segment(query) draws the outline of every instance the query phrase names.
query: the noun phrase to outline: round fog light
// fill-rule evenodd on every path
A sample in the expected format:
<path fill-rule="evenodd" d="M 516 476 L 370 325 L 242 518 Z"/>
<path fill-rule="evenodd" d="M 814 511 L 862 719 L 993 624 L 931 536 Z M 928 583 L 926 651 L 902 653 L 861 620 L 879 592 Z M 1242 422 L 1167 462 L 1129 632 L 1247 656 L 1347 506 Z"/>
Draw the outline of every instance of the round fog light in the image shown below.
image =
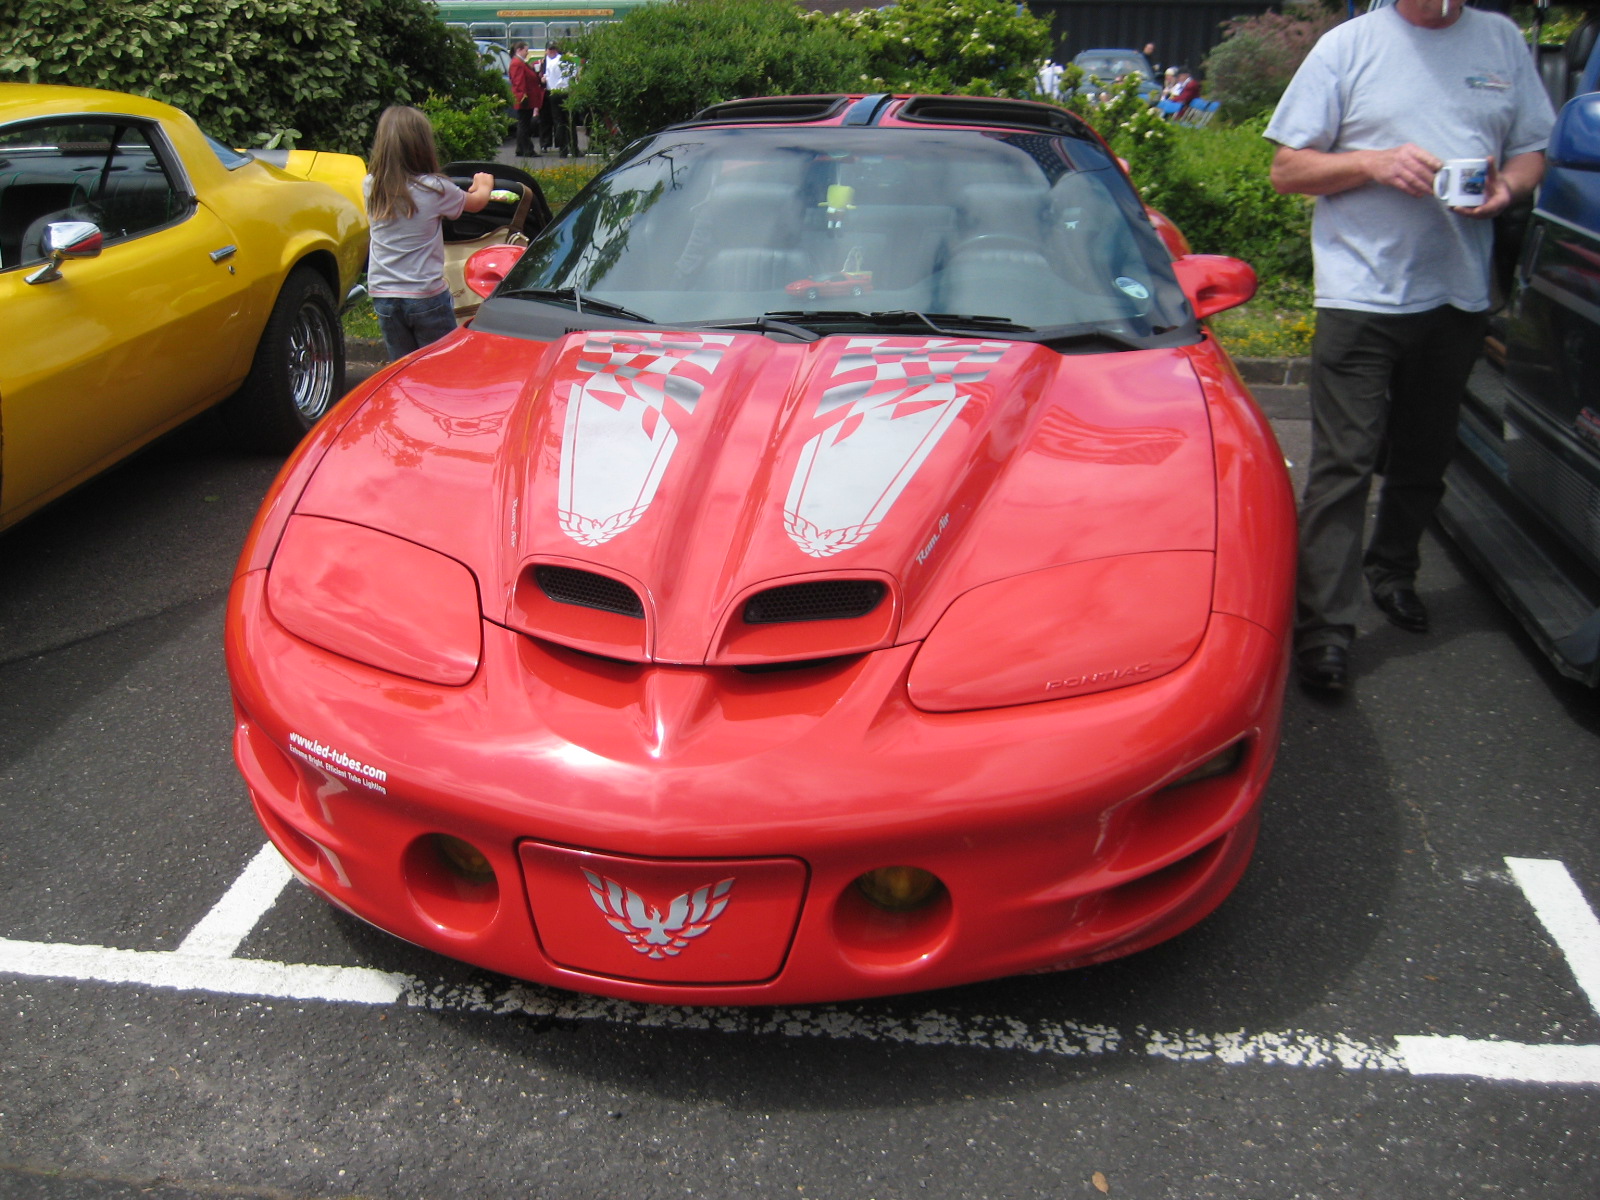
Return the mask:
<path fill-rule="evenodd" d="M 921 868 L 906 866 L 892 866 L 867 871 L 855 880 L 856 887 L 871 903 L 888 912 L 907 912 L 926 906 L 941 896 L 945 890 L 943 883 L 937 876 Z"/>
<path fill-rule="evenodd" d="M 436 852 L 442 864 L 452 873 L 468 883 L 481 886 L 495 881 L 495 873 L 486 856 L 472 844 L 449 835 L 435 834 L 433 840 Z"/>

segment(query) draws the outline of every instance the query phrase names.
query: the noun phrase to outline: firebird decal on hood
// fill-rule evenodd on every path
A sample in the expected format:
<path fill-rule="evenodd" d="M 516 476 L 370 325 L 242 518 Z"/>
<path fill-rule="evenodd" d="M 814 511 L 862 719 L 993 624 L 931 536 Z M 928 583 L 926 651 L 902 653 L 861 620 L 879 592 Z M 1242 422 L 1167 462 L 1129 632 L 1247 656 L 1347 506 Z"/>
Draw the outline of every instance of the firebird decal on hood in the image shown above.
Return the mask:
<path fill-rule="evenodd" d="M 815 414 L 829 426 L 805 444 L 785 503 L 784 520 L 787 534 L 804 553 L 821 559 L 862 544 L 874 531 L 981 382 L 1011 343 L 925 339 L 861 338 L 850 340 L 833 373 L 834 384 L 822 393 Z"/>
<path fill-rule="evenodd" d="M 679 441 L 674 424 L 689 419 L 733 337 L 649 331 L 636 333 L 593 333 L 586 338 L 576 369 L 587 378 L 570 388 L 560 460 L 559 520 L 564 533 L 587 547 L 605 543 L 635 524 L 646 513 Z"/>
<path fill-rule="evenodd" d="M 729 904 L 728 894 L 734 882 L 731 877 L 677 896 L 668 904 L 666 916 L 654 905 L 648 906 L 639 893 L 610 879 L 583 868 L 592 899 L 610 925 L 624 936 L 636 952 L 653 959 L 677 955 L 689 945 L 689 940 L 703 935 Z"/>

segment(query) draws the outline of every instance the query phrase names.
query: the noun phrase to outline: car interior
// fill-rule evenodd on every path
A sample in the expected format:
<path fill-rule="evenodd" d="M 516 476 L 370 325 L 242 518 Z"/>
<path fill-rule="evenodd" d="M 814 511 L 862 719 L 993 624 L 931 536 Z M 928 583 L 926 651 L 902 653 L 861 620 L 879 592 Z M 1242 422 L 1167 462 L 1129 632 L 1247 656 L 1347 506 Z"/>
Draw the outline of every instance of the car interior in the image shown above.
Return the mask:
<path fill-rule="evenodd" d="M 80 121 L 64 125 L 38 124 L 0 132 L 0 270 L 42 261 L 45 231 L 52 221 L 91 220 L 101 227 L 108 241 L 134 236 L 169 223 L 187 213 L 189 199 L 175 184 L 143 129 L 131 124 L 93 124 Z"/>
<path fill-rule="evenodd" d="M 1053 181 L 1035 168 L 996 178 L 987 162 L 955 163 L 934 155 L 822 157 L 783 153 L 758 162 L 724 161 L 697 171 L 675 164 L 671 184 L 662 187 L 648 166 L 635 177 L 614 178 L 611 194 L 585 204 L 559 244 L 535 247 L 536 271 L 555 288 L 578 284 L 583 291 L 661 321 L 717 319 L 796 309 L 900 310 L 1000 316 L 1029 326 L 1068 325 L 1139 317 L 1150 308 L 1150 265 L 1100 171 L 1061 170 Z"/>

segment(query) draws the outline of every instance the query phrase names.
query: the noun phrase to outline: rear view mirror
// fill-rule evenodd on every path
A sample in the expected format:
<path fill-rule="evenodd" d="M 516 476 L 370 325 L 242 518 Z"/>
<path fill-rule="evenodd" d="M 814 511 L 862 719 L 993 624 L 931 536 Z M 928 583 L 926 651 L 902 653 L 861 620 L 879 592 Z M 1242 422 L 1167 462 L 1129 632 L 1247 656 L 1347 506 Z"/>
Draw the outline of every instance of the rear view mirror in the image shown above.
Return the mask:
<path fill-rule="evenodd" d="M 1242 260 L 1220 255 L 1188 254 L 1175 260 L 1173 266 L 1178 280 L 1198 319 L 1203 320 L 1210 316 L 1245 303 L 1253 297 L 1257 288 L 1257 277 L 1253 268 Z"/>

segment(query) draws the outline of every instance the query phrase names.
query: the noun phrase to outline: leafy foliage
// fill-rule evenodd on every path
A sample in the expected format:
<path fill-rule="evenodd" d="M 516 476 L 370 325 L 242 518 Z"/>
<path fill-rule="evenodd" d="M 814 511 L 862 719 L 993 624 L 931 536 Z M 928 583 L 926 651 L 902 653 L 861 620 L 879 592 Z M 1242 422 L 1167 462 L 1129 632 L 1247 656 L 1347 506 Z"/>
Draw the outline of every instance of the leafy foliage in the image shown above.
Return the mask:
<path fill-rule="evenodd" d="M 1157 201 L 1148 192 L 1145 196 L 1183 229 L 1195 252 L 1228 254 L 1250 261 L 1261 277 L 1303 282 L 1311 279 L 1310 224 L 1312 203 L 1310 197 L 1276 193 L 1268 179 L 1274 145 L 1261 136 L 1265 117 L 1234 127 L 1213 125 L 1204 129 L 1176 128 Z"/>
<path fill-rule="evenodd" d="M 484 95 L 469 106 L 460 106 L 449 98 L 431 95 L 420 105 L 433 127 L 435 143 L 440 162 L 493 160 L 504 141 L 507 130 L 506 101 L 504 96 Z"/>
<path fill-rule="evenodd" d="M 1220 117 L 1239 122 L 1271 111 L 1319 36 L 1343 20 L 1343 5 L 1335 6 L 1327 0 L 1288 0 L 1281 13 L 1272 11 L 1224 23 L 1224 40 L 1214 48 L 1204 63 L 1208 94 L 1221 104 Z"/>
<path fill-rule="evenodd" d="M 503 94 L 504 81 L 483 69 L 468 38 L 443 26 L 430 0 L 137 0 L 89 5 L 77 0 L 11 0 L 0 12 L 0 72 L 23 81 L 103 88 L 147 95 L 184 109 L 220 140 L 239 146 L 255 145 L 292 131 L 306 144 L 321 149 L 361 153 L 368 148 L 378 113 L 388 104 L 420 104 L 431 91 L 470 105 L 481 96 Z"/>
<path fill-rule="evenodd" d="M 1034 94 L 1036 69 L 1053 44 L 1048 21 L 1035 17 L 1013 0 L 901 0 L 887 8 L 829 14 L 812 13 L 809 19 L 815 28 L 834 29 L 846 34 L 867 56 L 865 71 L 855 85 L 869 84 L 868 90 L 1029 97 Z"/>
<path fill-rule="evenodd" d="M 681 0 L 677 3 L 648 5 L 631 11 L 621 22 L 603 26 L 577 41 L 574 48 L 583 66 L 569 93 L 569 110 L 599 114 L 589 122 L 591 134 L 631 140 L 661 126 L 687 118 L 708 105 L 748 96 L 846 91 L 862 72 L 862 54 L 840 31 L 824 23 L 809 23 L 791 0 Z"/>

